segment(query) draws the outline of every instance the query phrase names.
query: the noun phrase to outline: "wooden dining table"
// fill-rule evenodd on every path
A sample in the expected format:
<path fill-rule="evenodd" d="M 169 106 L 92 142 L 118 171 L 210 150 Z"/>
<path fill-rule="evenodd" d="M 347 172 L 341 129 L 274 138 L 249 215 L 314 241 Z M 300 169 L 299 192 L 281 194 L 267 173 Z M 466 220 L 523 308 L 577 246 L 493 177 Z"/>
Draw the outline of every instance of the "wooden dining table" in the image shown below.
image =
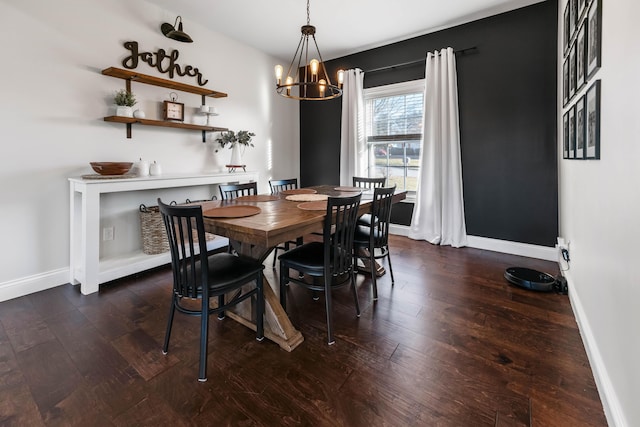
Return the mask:
<path fill-rule="evenodd" d="M 263 262 L 277 245 L 314 232 L 321 232 L 326 212 L 326 203 L 298 201 L 286 199 L 292 194 L 268 195 L 264 194 L 222 201 L 217 200 L 202 202 L 205 228 L 207 232 L 227 237 L 232 247 L 241 255 Z M 265 279 L 264 287 L 265 307 L 264 332 L 266 337 L 287 351 L 291 351 L 303 342 L 303 336 L 291 323 L 276 294 L 279 284 L 271 284 Z M 360 215 L 370 212 L 373 194 L 373 190 L 367 191 L 350 187 L 341 187 L 326 185 L 301 189 L 300 193 L 307 194 L 326 195 L 330 197 L 350 196 L 362 191 L 362 197 L 359 210 Z M 224 314 L 255 331 L 256 323 L 252 315 L 252 300 L 247 300 Z M 396 202 L 406 199 L 406 191 L 397 191 L 392 200 Z M 294 194 L 292 198 L 306 198 L 302 195 Z M 238 212 L 239 217 L 234 217 L 233 210 Z"/>

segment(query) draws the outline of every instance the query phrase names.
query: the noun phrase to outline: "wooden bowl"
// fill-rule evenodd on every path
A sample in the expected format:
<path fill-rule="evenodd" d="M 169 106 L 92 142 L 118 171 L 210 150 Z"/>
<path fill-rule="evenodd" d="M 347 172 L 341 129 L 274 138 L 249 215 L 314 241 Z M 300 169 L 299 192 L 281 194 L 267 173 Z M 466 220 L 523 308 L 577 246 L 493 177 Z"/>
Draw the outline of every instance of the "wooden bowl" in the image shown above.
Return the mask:
<path fill-rule="evenodd" d="M 101 175 L 122 175 L 127 173 L 132 167 L 134 162 L 90 162 L 92 169 L 97 173 Z"/>

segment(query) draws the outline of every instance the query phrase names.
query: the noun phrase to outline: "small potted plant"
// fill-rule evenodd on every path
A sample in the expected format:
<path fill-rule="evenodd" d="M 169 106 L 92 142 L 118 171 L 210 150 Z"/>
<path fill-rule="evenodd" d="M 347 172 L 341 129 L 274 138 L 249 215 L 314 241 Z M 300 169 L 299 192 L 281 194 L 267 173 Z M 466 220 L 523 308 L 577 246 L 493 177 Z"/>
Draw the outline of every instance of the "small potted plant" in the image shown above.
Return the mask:
<path fill-rule="evenodd" d="M 256 134 L 245 130 L 241 130 L 236 133 L 233 131 L 227 131 L 221 134 L 216 140 L 220 147 L 223 148 L 228 145 L 232 150 L 231 160 L 229 165 L 236 166 L 243 166 L 240 151 L 240 144 L 244 148 L 249 147 L 253 147 L 252 138 Z"/>
<path fill-rule="evenodd" d="M 116 115 L 119 116 L 129 117 L 133 117 L 133 112 L 132 108 L 137 102 L 134 94 L 123 89 L 116 92 L 114 98 L 114 102 L 116 105 Z"/>

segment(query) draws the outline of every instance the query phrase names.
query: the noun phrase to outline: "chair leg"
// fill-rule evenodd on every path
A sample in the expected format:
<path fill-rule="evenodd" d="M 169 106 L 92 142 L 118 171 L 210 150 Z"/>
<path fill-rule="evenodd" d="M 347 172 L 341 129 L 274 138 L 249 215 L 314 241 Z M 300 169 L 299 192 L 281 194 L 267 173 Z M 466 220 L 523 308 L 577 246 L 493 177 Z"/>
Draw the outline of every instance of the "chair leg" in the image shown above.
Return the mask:
<path fill-rule="evenodd" d="M 224 295 L 220 295 L 218 298 L 218 307 L 220 307 L 224 306 L 225 302 L 224 301 Z M 225 317 L 225 313 L 224 311 L 220 311 L 219 313 L 218 311 L 218 317 L 217 315 L 218 320 L 223 320 Z"/>
<path fill-rule="evenodd" d="M 376 264 L 374 254 L 375 256 L 374 248 L 370 248 L 369 251 L 370 258 L 369 259 L 371 274 L 372 292 L 373 296 L 373 300 L 376 301 L 378 300 L 377 284 L 376 269 Z"/>
<path fill-rule="evenodd" d="M 276 268 L 276 264 L 277 256 L 278 247 L 276 246 L 273 251 L 273 261 L 272 268 L 274 269 Z"/>
<path fill-rule="evenodd" d="M 208 337 L 209 303 L 208 299 L 202 298 L 201 323 L 200 351 L 199 373 L 198 382 L 207 382 L 207 361 L 208 341 Z"/>
<path fill-rule="evenodd" d="M 172 328 L 172 325 L 175 313 L 176 300 L 177 296 L 173 294 L 169 313 L 167 326 L 164 343 L 162 350 L 163 354 L 167 355 L 168 351 L 168 347 Z"/>
<path fill-rule="evenodd" d="M 327 327 L 328 341 L 328 345 L 332 345 L 335 343 L 335 339 L 333 338 L 332 323 L 332 306 L 331 283 L 331 275 L 325 272 L 324 281 L 325 279 L 325 297 L 326 305 Z"/>
<path fill-rule="evenodd" d="M 261 272 L 256 280 L 257 282 L 258 293 L 257 296 L 257 305 L 256 309 L 257 313 L 256 324 L 257 335 L 256 339 L 259 341 L 263 341 L 264 337 L 264 310 L 265 304 L 264 304 L 263 281 L 263 276 Z"/>
<path fill-rule="evenodd" d="M 356 307 L 356 312 L 358 318 L 361 314 L 360 310 L 359 303 L 356 286 L 356 277 L 355 270 L 356 266 L 354 264 L 354 268 L 351 274 L 351 286 L 354 297 L 354 299 Z"/>
<path fill-rule="evenodd" d="M 391 283 L 393 287 L 394 285 L 394 278 L 392 265 L 391 261 L 390 254 L 388 247 L 386 249 L 387 254 L 387 258 L 389 266 L 389 269 L 391 277 Z"/>

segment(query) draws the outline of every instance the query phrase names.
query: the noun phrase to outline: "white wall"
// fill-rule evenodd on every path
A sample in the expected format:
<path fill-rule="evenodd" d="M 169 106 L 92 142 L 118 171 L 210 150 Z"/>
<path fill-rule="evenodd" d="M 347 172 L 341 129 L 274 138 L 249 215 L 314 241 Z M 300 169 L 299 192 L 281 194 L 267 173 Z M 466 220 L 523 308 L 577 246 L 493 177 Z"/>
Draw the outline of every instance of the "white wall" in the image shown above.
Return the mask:
<path fill-rule="evenodd" d="M 201 143 L 201 132 L 133 125 L 133 139 L 127 139 L 124 125 L 104 122 L 102 117 L 112 114 L 112 94 L 124 86 L 124 80 L 103 76 L 99 71 L 110 66 L 122 68 L 121 62 L 129 53 L 123 46 L 124 41 L 138 41 L 141 51 L 180 50 L 179 64 L 197 66 L 209 81 L 205 87 L 228 93 L 228 98 L 207 100 L 209 105 L 216 105 L 221 115 L 215 118 L 215 125 L 236 130 L 245 129 L 255 132 L 255 147 L 245 151 L 244 160 L 250 170 L 258 170 L 260 191 L 268 191 L 268 178 L 299 177 L 299 104 L 275 95 L 272 73 L 275 59 L 196 24 L 184 15 L 185 29 L 195 41 L 192 45 L 164 38 L 159 29 L 161 22 L 174 22 L 176 16 L 144 1 L 112 0 L 68 0 L 53 2 L 34 0 L 3 0 L 0 4 L 0 15 L 3 19 L 0 49 L 3 58 L 0 85 L 0 151 L 0 198 L 2 210 L 0 225 L 3 247 L 0 259 L 0 295 L 3 288 L 24 289 L 24 293 L 43 287 L 58 285 L 67 282 L 69 261 L 69 188 L 67 178 L 90 172 L 89 161 L 135 161 L 140 157 L 161 162 L 164 173 L 199 173 L 217 169 L 212 142 Z M 159 118 L 162 100 L 168 99 L 170 90 L 133 83 L 132 88 L 149 118 Z M 203 119 L 194 115 L 200 96 L 178 92 L 178 102 L 185 102 L 187 123 Z M 136 71 L 168 79 L 166 75 L 141 62 Z M 196 78 L 175 76 L 174 80 L 197 86 Z M 217 163 L 227 163 L 231 152 L 225 149 Z M 209 189 L 194 189 L 195 194 L 180 194 L 192 198 Z M 141 194 L 140 200 L 153 200 L 157 195 Z M 118 210 L 118 200 L 109 199 L 107 204 Z M 130 238 L 116 229 L 116 239 Z"/>
<path fill-rule="evenodd" d="M 640 259 L 638 245 L 640 238 L 640 169 L 637 165 L 640 158 L 640 104 L 638 100 L 640 93 L 640 58 L 638 54 L 640 3 L 636 0 L 603 0 L 602 67 L 594 78 L 602 80 L 601 123 L 601 161 L 578 161 L 560 160 L 560 235 L 570 242 L 571 267 L 566 274 L 570 287 L 570 296 L 582 333 L 610 425 L 623 426 L 640 426 L 640 408 L 638 401 L 640 394 L 640 283 L 636 264 Z M 561 23 L 566 0 L 560 0 L 559 17 Z M 561 138 L 562 123 L 560 114 L 558 118 L 559 142 Z M 562 68 L 559 64 L 559 89 L 561 85 Z M 562 52 L 558 56 L 561 65 Z M 559 147 L 559 159 L 563 155 Z"/>

